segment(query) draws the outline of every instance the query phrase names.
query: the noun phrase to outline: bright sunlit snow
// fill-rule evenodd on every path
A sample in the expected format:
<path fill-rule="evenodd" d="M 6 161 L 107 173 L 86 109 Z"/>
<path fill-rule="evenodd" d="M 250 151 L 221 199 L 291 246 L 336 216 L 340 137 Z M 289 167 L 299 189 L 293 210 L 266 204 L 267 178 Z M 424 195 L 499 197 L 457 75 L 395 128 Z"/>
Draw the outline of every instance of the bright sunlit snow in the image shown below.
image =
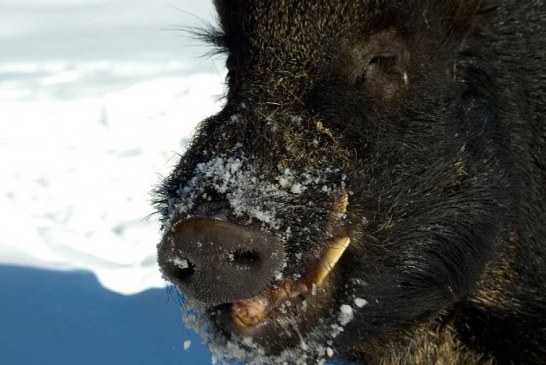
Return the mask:
<path fill-rule="evenodd" d="M 186 10 L 210 21 L 211 5 L 204 6 L 188 0 L 175 2 L 178 10 L 166 3 L 113 1 L 8 1 L 0 4 L 0 164 L 0 216 L 3 224 L 0 240 L 0 263 L 64 270 L 80 269 L 93 271 L 106 288 L 127 294 L 165 285 L 156 265 L 156 245 L 160 239 L 156 217 L 146 218 L 152 213 L 150 190 L 170 171 L 196 123 L 220 109 L 224 75 L 221 62 L 213 62 L 199 57 L 203 52 L 187 46 L 188 40 L 177 32 L 168 29 L 181 24 L 196 23 L 195 15 L 187 15 Z"/>

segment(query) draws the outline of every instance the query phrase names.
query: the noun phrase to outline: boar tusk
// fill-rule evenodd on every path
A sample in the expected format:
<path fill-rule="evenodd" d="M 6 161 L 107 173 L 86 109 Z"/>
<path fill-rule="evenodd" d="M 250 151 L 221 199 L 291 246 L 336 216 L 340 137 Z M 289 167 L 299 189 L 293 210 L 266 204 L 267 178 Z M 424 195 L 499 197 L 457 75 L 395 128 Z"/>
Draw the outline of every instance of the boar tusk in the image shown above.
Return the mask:
<path fill-rule="evenodd" d="M 311 283 L 317 285 L 321 285 L 325 279 L 339 260 L 351 242 L 349 237 L 344 237 L 337 240 L 327 248 L 323 255 L 323 256 L 319 263 L 315 274 L 312 279 Z"/>

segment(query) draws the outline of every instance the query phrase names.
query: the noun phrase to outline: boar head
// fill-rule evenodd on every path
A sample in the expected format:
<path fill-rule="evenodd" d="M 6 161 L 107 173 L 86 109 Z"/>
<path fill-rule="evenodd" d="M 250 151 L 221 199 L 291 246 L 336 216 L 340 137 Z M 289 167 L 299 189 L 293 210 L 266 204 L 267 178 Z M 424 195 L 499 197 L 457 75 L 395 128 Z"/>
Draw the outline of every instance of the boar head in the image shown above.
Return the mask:
<path fill-rule="evenodd" d="M 164 236 L 159 246 L 159 262 L 164 276 L 185 294 L 191 313 L 207 322 L 207 335 L 218 357 L 234 357 L 253 362 L 305 361 L 338 354 L 349 356 L 371 340 L 430 318 L 472 292 L 499 237 L 504 234 L 509 186 L 497 123 L 485 42 L 489 10 L 484 1 L 270 1 L 216 0 L 220 28 L 208 31 L 204 36 L 227 55 L 227 95 L 224 109 L 201 123 L 189 147 L 174 170 L 158 190 L 157 206 L 163 220 Z"/>

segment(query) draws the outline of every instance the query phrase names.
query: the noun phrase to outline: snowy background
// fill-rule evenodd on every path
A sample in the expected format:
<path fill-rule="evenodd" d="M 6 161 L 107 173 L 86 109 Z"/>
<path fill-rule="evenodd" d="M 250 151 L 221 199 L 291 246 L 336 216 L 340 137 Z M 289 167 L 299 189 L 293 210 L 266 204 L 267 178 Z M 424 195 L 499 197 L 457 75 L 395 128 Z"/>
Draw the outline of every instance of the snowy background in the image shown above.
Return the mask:
<path fill-rule="evenodd" d="M 152 213 L 150 191 L 171 170 L 197 122 L 220 109 L 224 78 L 223 59 L 204 57 L 208 49 L 179 30 L 183 26 L 194 26 L 213 21 L 212 1 L 179 0 L 0 0 L 0 216 L 2 224 L 0 236 L 0 363 L 8 365 L 185 364 L 210 364 L 210 354 L 196 335 L 184 328 L 180 313 L 179 298 L 166 288 L 156 265 L 156 245 L 160 240 L 156 217 L 146 218 Z"/>
<path fill-rule="evenodd" d="M 220 108 L 224 77 L 223 60 L 204 56 L 208 49 L 182 31 L 181 27 L 214 22 L 211 1 L 182 0 L 162 1 L 136 0 L 0 0 L 0 185 L 0 215 L 3 226 L 0 235 L 0 264 L 25 266 L 55 270 L 85 270 L 94 273 L 103 287 L 120 294 L 134 294 L 150 288 L 165 288 L 156 265 L 156 245 L 159 241 L 158 224 L 150 206 L 150 191 L 171 169 L 196 123 Z"/>

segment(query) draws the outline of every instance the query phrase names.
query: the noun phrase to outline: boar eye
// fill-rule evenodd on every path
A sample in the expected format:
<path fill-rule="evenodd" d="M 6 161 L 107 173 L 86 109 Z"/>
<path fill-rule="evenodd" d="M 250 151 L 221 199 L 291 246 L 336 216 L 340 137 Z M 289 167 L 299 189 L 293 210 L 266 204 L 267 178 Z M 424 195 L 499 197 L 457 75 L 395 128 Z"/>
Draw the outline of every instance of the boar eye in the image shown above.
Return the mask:
<path fill-rule="evenodd" d="M 364 87 L 368 89 L 370 93 L 380 98 L 389 98 L 395 95 L 404 85 L 408 86 L 408 78 L 405 70 L 407 66 L 407 61 L 409 56 L 404 43 L 400 36 L 391 30 L 386 30 L 373 35 L 363 44 L 357 47 L 353 50 L 354 70 L 351 76 L 351 81 L 359 87 Z"/>
<path fill-rule="evenodd" d="M 372 57 L 372 58 L 369 62 L 368 66 L 377 66 L 387 70 L 391 69 L 397 65 L 397 57 L 393 55 L 379 55 Z"/>

